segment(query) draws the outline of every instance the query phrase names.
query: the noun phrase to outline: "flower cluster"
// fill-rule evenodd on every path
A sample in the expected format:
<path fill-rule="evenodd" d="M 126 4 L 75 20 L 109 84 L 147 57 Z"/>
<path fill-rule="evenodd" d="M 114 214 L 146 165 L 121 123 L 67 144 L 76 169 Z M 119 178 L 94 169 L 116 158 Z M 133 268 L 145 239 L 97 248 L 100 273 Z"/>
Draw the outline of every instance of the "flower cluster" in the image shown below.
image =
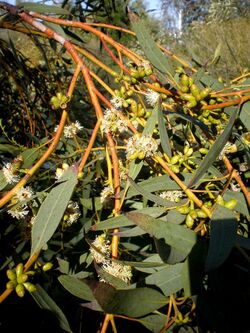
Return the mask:
<path fill-rule="evenodd" d="M 4 166 L 2 170 L 4 176 L 8 184 L 13 184 L 19 181 L 20 178 L 19 177 L 16 173 L 15 169 L 11 163 L 4 163 Z"/>
<path fill-rule="evenodd" d="M 150 106 L 154 107 L 157 103 L 159 99 L 160 95 L 156 92 L 150 89 L 147 89 L 147 92 L 145 96 L 147 102 Z"/>
<path fill-rule="evenodd" d="M 127 265 L 122 265 L 118 263 L 113 261 L 110 257 L 111 256 L 110 243 L 106 236 L 106 234 L 102 234 L 98 236 L 95 239 L 92 244 L 93 245 L 90 249 L 91 254 L 96 262 L 96 263 L 101 264 L 102 269 L 109 274 L 122 280 L 127 283 L 129 283 L 132 277 L 132 274 L 131 267 Z M 105 282 L 106 281 L 102 278 L 101 277 L 101 281 Z"/>
<path fill-rule="evenodd" d="M 237 148 L 236 144 L 233 144 L 229 142 L 227 142 L 221 152 L 219 156 L 219 159 L 222 160 L 225 155 L 231 153 L 237 152 Z"/>
<path fill-rule="evenodd" d="M 69 125 L 67 125 L 64 127 L 64 131 L 63 131 L 65 138 L 73 138 L 77 133 L 83 129 L 83 125 L 82 127 L 79 121 L 76 121 L 76 122 Z M 57 125 L 54 130 L 56 132 L 58 129 L 58 125 Z"/>
<path fill-rule="evenodd" d="M 144 135 L 136 134 L 130 138 L 129 139 L 126 146 L 127 158 L 131 160 L 136 158 L 143 159 L 143 158 L 153 156 L 156 152 L 158 148 L 157 142 L 153 139 L 151 135 L 147 134 Z"/>
<path fill-rule="evenodd" d="M 14 205 L 19 203 L 20 204 L 18 205 L 13 207 L 8 210 L 7 213 L 13 217 L 19 220 L 23 218 L 27 215 L 28 215 L 29 211 L 28 207 L 26 203 L 26 200 L 29 200 L 34 194 L 31 188 L 29 186 L 25 188 L 23 187 L 17 190 L 17 191 L 15 195 L 12 199 L 12 204 Z M 24 202 L 21 205 L 20 203 Z"/>
<path fill-rule="evenodd" d="M 123 98 L 118 96 L 114 96 L 110 101 L 110 102 L 113 106 L 116 110 L 117 109 L 121 108 L 124 102 L 124 99 Z"/>
<path fill-rule="evenodd" d="M 70 227 L 68 226 L 70 226 L 75 222 L 77 221 L 81 214 L 80 215 L 80 211 L 79 206 L 77 202 L 70 201 L 65 212 L 63 219 L 64 226 Z"/>
<path fill-rule="evenodd" d="M 113 133 L 118 132 L 123 132 L 127 130 L 128 128 L 128 121 L 125 119 L 120 119 L 117 110 L 113 108 L 109 109 L 107 109 L 104 113 L 104 117 L 103 117 L 101 126 L 102 130 L 106 133 L 111 132 Z"/>
<path fill-rule="evenodd" d="M 114 194 L 114 191 L 112 187 L 110 186 L 106 186 L 108 187 L 105 187 L 102 191 L 100 195 L 100 199 L 101 203 L 104 203 L 108 198 L 109 197 Z"/>
<path fill-rule="evenodd" d="M 63 174 L 69 167 L 69 165 L 67 163 L 63 163 L 61 168 L 57 168 L 56 171 L 55 177 L 58 181 L 62 176 Z"/>
<path fill-rule="evenodd" d="M 181 191 L 165 191 L 161 193 L 160 196 L 162 198 L 172 202 L 179 202 L 180 200 L 183 196 L 183 195 Z"/>

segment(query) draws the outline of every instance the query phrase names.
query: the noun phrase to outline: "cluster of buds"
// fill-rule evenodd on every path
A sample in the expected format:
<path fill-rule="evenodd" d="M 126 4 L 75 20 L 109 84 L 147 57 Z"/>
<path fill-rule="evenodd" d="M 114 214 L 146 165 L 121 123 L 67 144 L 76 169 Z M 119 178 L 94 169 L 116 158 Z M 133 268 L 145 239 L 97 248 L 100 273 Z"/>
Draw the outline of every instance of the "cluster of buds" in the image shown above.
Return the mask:
<path fill-rule="evenodd" d="M 182 152 L 179 152 L 172 157 L 168 163 L 169 166 L 174 173 L 178 173 L 181 171 L 181 167 L 182 168 L 184 172 L 190 170 L 190 168 L 194 168 L 195 167 L 195 163 L 192 161 L 193 149 L 189 145 L 185 145 L 183 150 L 183 154 Z"/>
<path fill-rule="evenodd" d="M 177 207 L 176 210 L 180 213 L 187 216 L 186 217 L 185 222 L 188 228 L 192 228 L 194 226 L 195 220 L 202 219 L 206 219 L 207 217 L 207 216 L 203 210 L 199 209 L 200 208 L 195 209 L 193 203 L 191 203 L 190 206 L 185 206 Z"/>
<path fill-rule="evenodd" d="M 58 92 L 57 94 L 56 92 L 56 96 L 53 96 L 50 101 L 53 109 L 55 109 L 55 110 L 60 108 L 62 109 L 66 109 L 67 105 L 68 101 L 69 103 L 69 98 L 61 93 L 62 92 Z"/>
<path fill-rule="evenodd" d="M 206 88 L 202 90 L 195 84 L 194 83 L 193 78 L 186 75 L 187 74 L 182 74 L 180 79 L 181 81 L 181 91 L 182 93 L 181 98 L 185 101 L 187 101 L 186 106 L 186 107 L 190 109 L 196 106 L 198 102 L 202 103 L 204 99 L 206 99 L 210 92 L 210 88 Z"/>
<path fill-rule="evenodd" d="M 30 271 L 24 272 L 24 268 L 22 263 L 20 263 L 13 269 L 11 269 L 7 270 L 7 276 L 9 280 L 6 285 L 6 288 L 12 290 L 16 289 L 15 290 L 17 294 L 19 297 L 23 297 L 25 294 L 26 289 L 30 293 L 35 291 L 36 289 L 35 285 L 28 281 L 29 277 L 34 275 L 36 271 Z"/>
<path fill-rule="evenodd" d="M 221 195 L 218 195 L 217 199 L 216 197 L 216 203 L 229 209 L 232 210 L 235 208 L 238 202 L 236 199 L 230 199 L 229 201 L 225 201 Z"/>

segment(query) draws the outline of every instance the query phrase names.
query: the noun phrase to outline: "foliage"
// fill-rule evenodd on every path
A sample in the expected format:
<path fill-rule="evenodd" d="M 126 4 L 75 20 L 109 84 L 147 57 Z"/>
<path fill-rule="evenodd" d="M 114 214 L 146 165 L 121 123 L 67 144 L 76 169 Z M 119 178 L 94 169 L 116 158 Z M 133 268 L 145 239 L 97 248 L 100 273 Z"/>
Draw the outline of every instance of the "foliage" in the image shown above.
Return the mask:
<path fill-rule="evenodd" d="M 228 308 L 225 272 L 233 267 L 234 275 L 242 278 L 249 269 L 249 187 L 249 116 L 250 90 L 247 75 L 235 79 L 228 85 L 203 68 L 197 68 L 155 42 L 146 23 L 133 13 L 129 12 L 132 30 L 99 22 L 73 20 L 66 2 L 64 8 L 34 4 L 26 9 L 0 3 L 3 15 L 1 30 L 13 30 L 12 37 L 2 40 L 0 77 L 3 83 L 0 145 L 2 164 L 0 172 L 1 208 L 1 290 L 0 300 L 12 311 L 8 299 L 20 299 L 24 302 L 31 295 L 40 308 L 52 314 L 58 330 L 69 332 L 78 331 L 80 322 L 90 333 L 98 330 L 94 326 L 97 317 L 102 324 L 101 333 L 107 332 L 109 323 L 114 332 L 129 330 L 159 332 L 174 332 L 184 329 L 211 331 L 221 331 L 222 322 L 227 332 L 236 331 L 235 324 L 227 318 L 226 325 L 221 308 L 226 308 L 232 319 L 235 309 Z M 29 36 L 35 51 L 32 55 L 18 51 L 18 32 Z M 249 284 L 243 283 L 239 295 L 245 290 L 249 295 Z M 119 34 L 129 36 L 127 45 L 123 44 Z M 216 307 L 209 299 L 217 294 Z M 246 310 L 247 298 L 238 309 Z M 92 52 L 93 45 L 101 45 L 97 52 Z M 140 52 L 135 52 L 136 40 L 140 46 Z M 85 322 L 78 316 L 75 312 L 84 314 Z M 37 48 L 43 56 L 43 62 L 37 55 Z M 240 328 L 247 330 L 244 321 Z M 228 281 L 228 288 L 234 290 Z"/>

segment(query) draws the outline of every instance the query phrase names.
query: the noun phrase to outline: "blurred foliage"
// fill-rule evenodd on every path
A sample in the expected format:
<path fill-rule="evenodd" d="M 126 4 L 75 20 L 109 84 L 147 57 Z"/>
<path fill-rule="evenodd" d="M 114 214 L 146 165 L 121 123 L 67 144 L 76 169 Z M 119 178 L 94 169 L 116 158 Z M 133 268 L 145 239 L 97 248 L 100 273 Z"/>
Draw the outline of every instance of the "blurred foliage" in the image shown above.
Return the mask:
<path fill-rule="evenodd" d="M 231 57 L 236 61 L 231 38 L 225 31 L 245 28 L 249 17 L 232 17 L 228 20 L 214 16 L 209 23 L 202 20 L 190 27 L 180 36 L 163 36 L 159 22 L 149 17 L 141 0 L 132 4 L 128 23 L 126 2 L 117 1 L 90 1 L 64 2 L 61 7 L 28 4 L 28 10 L 47 14 L 52 23 L 30 12 L 31 25 L 21 19 L 23 14 L 1 3 L 1 21 L 0 80 L 1 84 L 0 135 L 0 281 L 2 309 L 0 315 L 3 333 L 20 328 L 20 322 L 24 323 L 26 332 L 52 330 L 56 332 L 100 331 L 100 322 L 102 332 L 245 332 L 249 330 L 248 312 L 249 296 L 249 246 L 250 85 L 246 51 L 239 52 L 239 67 L 229 65 Z M 62 43 L 66 37 L 70 46 L 67 50 L 47 33 L 45 27 L 53 28 Z M 94 29 L 68 27 L 66 19 L 72 23 L 87 22 Z M 106 23 L 131 28 L 136 36 L 109 27 Z M 161 40 L 177 52 L 173 54 L 155 42 Z M 55 24 L 57 16 L 64 20 L 62 25 Z M 82 71 L 75 82 L 78 64 Z M 34 310 L 33 299 L 42 310 Z M 187 39 L 192 33 L 197 42 Z M 222 22 L 218 29 L 213 20 Z M 223 38 L 215 43 L 220 31 Z M 43 33 L 33 30 L 38 25 Z M 105 327 L 105 320 L 111 324 Z"/>

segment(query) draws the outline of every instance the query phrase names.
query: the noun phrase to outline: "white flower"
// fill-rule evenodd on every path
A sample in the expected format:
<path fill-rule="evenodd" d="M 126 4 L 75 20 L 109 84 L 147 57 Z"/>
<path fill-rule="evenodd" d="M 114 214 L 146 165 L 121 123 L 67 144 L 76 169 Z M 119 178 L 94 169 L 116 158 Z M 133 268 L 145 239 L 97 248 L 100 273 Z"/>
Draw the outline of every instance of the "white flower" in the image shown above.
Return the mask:
<path fill-rule="evenodd" d="M 131 266 L 126 265 L 122 265 L 118 263 L 111 261 L 113 262 L 107 262 L 102 265 L 103 270 L 104 270 L 108 273 L 122 280 L 127 283 L 129 283 L 132 277 L 132 273 Z"/>
<path fill-rule="evenodd" d="M 101 126 L 103 131 L 106 133 L 110 132 L 114 133 L 118 131 L 119 132 L 123 132 L 127 130 L 128 126 L 128 121 L 125 119 L 120 119 L 119 113 L 118 113 L 116 109 L 112 108 L 111 109 L 107 109 L 104 113 L 104 117 L 103 117 Z"/>
<path fill-rule="evenodd" d="M 79 206 L 77 202 L 70 201 L 67 207 L 65 215 L 66 216 L 66 220 L 65 218 L 64 221 L 67 226 L 71 226 L 73 223 L 77 221 L 81 214 L 80 215 L 80 211 Z"/>
<path fill-rule="evenodd" d="M 129 158 L 135 154 L 140 154 L 146 157 L 149 157 L 155 154 L 158 148 L 157 142 L 148 134 L 143 135 L 137 134 L 136 134 L 130 138 L 129 139 L 127 143 L 126 149 L 127 153 L 127 158 Z"/>
<path fill-rule="evenodd" d="M 67 163 L 63 163 L 62 166 L 62 168 L 58 168 L 56 169 L 56 173 L 55 177 L 58 181 L 62 176 L 63 174 L 69 167 L 69 165 Z"/>
<path fill-rule="evenodd" d="M 237 152 L 237 145 L 235 144 L 233 144 L 229 142 L 227 142 L 221 152 L 219 156 L 219 159 L 222 160 L 225 155 L 231 153 Z"/>
<path fill-rule="evenodd" d="M 79 121 L 75 121 L 77 122 L 70 124 L 72 125 L 68 125 L 64 127 L 64 134 L 65 138 L 73 138 L 77 133 L 83 129 L 83 125 L 82 127 Z"/>
<path fill-rule="evenodd" d="M 102 234 L 98 236 L 97 236 L 93 242 L 92 245 L 95 247 L 91 247 L 90 250 L 91 253 L 94 259 L 97 263 L 105 263 L 110 260 L 106 258 L 109 258 L 111 254 L 110 246 L 110 242 L 107 239 L 106 234 Z M 96 251 L 96 249 L 98 250 L 100 251 Z"/>
<path fill-rule="evenodd" d="M 14 173 L 14 169 L 12 164 L 10 163 L 4 163 L 4 166 L 2 170 L 3 172 L 3 174 L 8 184 L 12 184 L 18 182 L 20 178 L 15 174 Z"/>
<path fill-rule="evenodd" d="M 239 184 L 235 184 L 234 186 L 234 184 L 230 184 L 231 190 L 236 192 L 240 192 L 241 190 L 241 188 Z"/>
<path fill-rule="evenodd" d="M 138 128 L 139 124 L 137 120 L 135 119 L 134 118 L 131 122 L 132 124 L 135 128 L 136 130 Z"/>
<path fill-rule="evenodd" d="M 145 61 L 142 62 L 141 65 L 144 69 L 146 71 L 148 71 L 152 69 L 150 63 L 150 62 L 145 60 Z"/>
<path fill-rule="evenodd" d="M 160 197 L 169 201 L 175 202 L 179 202 L 181 197 L 183 197 L 183 193 L 180 191 L 165 191 L 160 194 Z"/>
<path fill-rule="evenodd" d="M 145 96 L 146 100 L 148 104 L 154 107 L 157 103 L 159 99 L 160 95 L 156 92 L 150 89 L 147 89 L 147 92 Z"/>
<path fill-rule="evenodd" d="M 31 198 L 34 194 L 34 193 L 31 188 L 32 187 L 27 186 L 26 188 L 24 187 L 18 189 L 16 193 L 16 195 L 17 199 L 21 202 Z"/>
<path fill-rule="evenodd" d="M 114 194 L 113 188 L 110 186 L 106 186 L 108 187 L 105 187 L 102 191 L 100 195 L 100 199 L 101 203 L 104 203 L 106 199 L 110 196 Z"/>
<path fill-rule="evenodd" d="M 110 101 L 110 102 L 113 106 L 114 108 L 118 109 L 122 107 L 124 100 L 124 99 L 118 96 L 114 96 Z"/>
<path fill-rule="evenodd" d="M 77 122 L 65 126 L 63 131 L 65 138 L 73 138 L 77 133 L 83 129 L 83 125 L 82 127 L 79 121 L 75 121 Z M 54 132 L 56 132 L 57 131 L 59 126 L 58 125 L 54 128 Z"/>
<path fill-rule="evenodd" d="M 29 212 L 28 207 L 27 205 L 21 205 L 23 206 L 19 206 L 15 208 L 10 208 L 12 209 L 7 210 L 7 213 L 11 215 L 13 218 L 20 219 L 24 218 Z"/>

